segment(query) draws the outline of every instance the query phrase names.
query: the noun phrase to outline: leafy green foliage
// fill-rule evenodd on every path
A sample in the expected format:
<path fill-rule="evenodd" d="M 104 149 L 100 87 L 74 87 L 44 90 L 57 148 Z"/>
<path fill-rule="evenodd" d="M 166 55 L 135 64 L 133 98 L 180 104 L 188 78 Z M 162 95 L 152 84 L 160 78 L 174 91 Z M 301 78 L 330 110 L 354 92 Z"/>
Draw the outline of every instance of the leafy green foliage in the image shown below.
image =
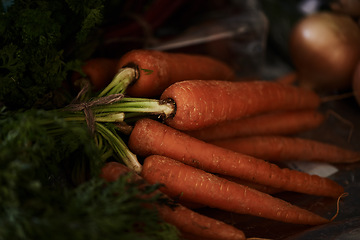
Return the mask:
<path fill-rule="evenodd" d="M 153 192 L 158 186 L 151 186 L 145 189 L 138 186 L 143 183 L 128 181 L 128 176 L 120 177 L 118 181 L 111 183 L 106 183 L 98 177 L 102 164 L 99 151 L 95 145 L 84 122 L 72 122 L 64 120 L 61 111 L 28 110 L 15 112 L 5 111 L 0 112 L 0 239 L 35 239 L 40 240 L 49 238 L 62 240 L 69 239 L 77 240 L 90 239 L 177 239 L 177 230 L 172 226 L 162 221 L 153 208 L 145 208 L 143 204 L 149 204 L 161 201 L 160 196 L 153 195 L 147 199 L 142 196 Z"/>
<path fill-rule="evenodd" d="M 161 220 L 155 209 L 143 207 L 156 203 L 162 203 L 160 196 L 152 194 L 150 198 L 144 198 L 144 194 L 152 193 L 158 187 L 138 188 L 141 183 L 129 181 L 128 176 L 122 176 L 114 183 L 106 183 L 98 176 L 104 160 L 112 156 L 113 151 L 105 142 L 101 148 L 91 135 L 85 121 L 70 121 L 64 117 L 71 113 L 57 109 L 71 102 L 72 97 L 62 85 L 68 77 L 71 70 L 80 71 L 81 62 L 91 56 L 99 40 L 99 32 L 97 28 L 103 20 L 104 0 L 14 0 L 13 5 L 0 9 L 0 108 L 0 151 L 0 239 L 55 239 L 63 240 L 102 239 L 134 239 L 147 240 L 178 239 L 177 229 Z"/>
<path fill-rule="evenodd" d="M 88 56 L 77 55 L 94 29 L 99 26 L 102 20 L 103 0 L 82 1 L 66 0 L 17 0 L 9 7 L 7 12 L 0 14 L 0 20 L 1 24 L 0 31 L 0 82 L 0 101 L 9 107 L 16 108 L 24 107 L 29 108 L 33 106 L 46 95 L 60 87 L 62 83 L 67 77 L 70 70 L 79 68 L 81 63 L 77 60 L 82 60 Z M 91 50 L 87 49 L 87 54 L 91 53 Z"/>

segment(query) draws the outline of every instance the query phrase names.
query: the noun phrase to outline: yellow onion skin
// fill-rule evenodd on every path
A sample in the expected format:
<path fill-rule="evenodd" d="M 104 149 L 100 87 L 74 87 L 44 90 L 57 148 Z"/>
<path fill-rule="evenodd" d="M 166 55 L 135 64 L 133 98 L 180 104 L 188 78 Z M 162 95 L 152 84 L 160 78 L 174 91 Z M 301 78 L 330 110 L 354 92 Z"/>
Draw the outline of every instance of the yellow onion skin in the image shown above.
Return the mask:
<path fill-rule="evenodd" d="M 291 58 L 298 74 L 298 79 L 300 86 L 320 91 L 341 90 L 351 88 L 353 72 L 357 63 L 360 58 L 360 29 L 356 22 L 348 15 L 330 12 L 318 12 L 307 16 L 302 19 L 296 24 L 292 30 L 289 42 L 289 47 Z"/>

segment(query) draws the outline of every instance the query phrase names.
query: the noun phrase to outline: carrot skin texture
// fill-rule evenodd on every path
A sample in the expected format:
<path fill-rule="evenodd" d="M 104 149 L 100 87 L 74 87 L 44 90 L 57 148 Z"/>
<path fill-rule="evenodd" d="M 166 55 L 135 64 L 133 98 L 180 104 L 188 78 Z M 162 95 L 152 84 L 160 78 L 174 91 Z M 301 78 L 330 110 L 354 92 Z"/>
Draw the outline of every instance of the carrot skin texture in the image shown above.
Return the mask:
<path fill-rule="evenodd" d="M 352 163 L 360 161 L 360 152 L 353 151 L 339 147 L 335 145 L 321 142 L 313 140 L 296 137 L 276 136 L 249 136 L 251 137 L 237 138 L 233 138 L 210 141 L 209 143 L 238 152 L 273 162 L 278 162 L 294 160 L 299 161 L 327 162 L 332 163 Z"/>
<path fill-rule="evenodd" d="M 88 60 L 87 60 L 82 67 L 83 72 L 85 73 L 87 78 L 89 78 L 90 81 L 93 87 L 93 90 L 97 91 L 103 88 L 108 84 L 109 84 L 117 72 L 118 70 L 118 61 L 117 59 L 105 58 L 93 58 Z M 75 77 L 75 79 L 80 77 L 77 73 Z"/>
<path fill-rule="evenodd" d="M 250 156 L 239 153 L 199 140 L 166 125 L 151 119 L 140 119 L 135 125 L 130 136 L 128 143 L 129 148 L 136 154 L 140 156 L 161 155 L 174 159 L 209 172 L 237 177 L 245 180 L 289 191 L 293 191 L 307 194 L 332 197 L 337 198 L 344 192 L 344 188 L 330 179 L 317 176 L 285 168 L 280 168 L 276 165 Z"/>
<path fill-rule="evenodd" d="M 314 129 L 319 126 L 324 122 L 325 116 L 316 110 L 296 110 L 292 111 L 288 111 L 274 112 L 262 114 L 230 121 L 226 121 L 213 126 L 211 126 L 201 129 L 190 131 L 183 131 L 192 136 L 205 141 L 209 141 L 237 137 L 244 137 L 256 135 L 290 135 Z"/>
<path fill-rule="evenodd" d="M 174 209 L 166 205 L 155 205 L 158 211 L 163 220 L 177 227 L 181 232 L 185 232 L 198 237 L 198 239 L 214 238 L 220 240 L 245 240 L 246 238 L 242 231 L 228 224 L 195 212 L 181 205 L 177 205 Z M 109 182 L 114 181 L 122 175 L 130 172 L 131 170 L 124 165 L 116 162 L 109 162 L 104 165 L 101 172 L 101 177 Z M 143 178 L 135 173 L 133 173 L 134 180 L 140 180 Z"/>
<path fill-rule="evenodd" d="M 168 87 L 162 94 L 160 98 L 165 101 L 167 99 L 173 99 L 176 105 L 176 111 L 174 116 L 165 120 L 168 125 L 180 130 L 194 130 L 217 124 L 220 122 L 233 120 L 262 113 L 286 110 L 317 109 L 320 104 L 320 97 L 313 91 L 275 82 L 265 81 L 234 82 L 230 81 L 205 80 L 189 80 L 175 83 Z"/>
<path fill-rule="evenodd" d="M 224 175 L 216 175 L 222 178 L 224 178 L 228 180 L 256 190 L 265 193 L 270 194 L 274 194 L 279 193 L 284 191 L 281 189 L 275 188 L 260 184 L 255 183 L 250 181 L 245 181 L 247 180 L 237 178 L 232 176 Z"/>
<path fill-rule="evenodd" d="M 210 207 L 218 208 L 226 211 L 257 216 L 274 220 L 298 224 L 313 225 L 323 224 L 329 222 L 329 220 L 277 198 L 275 198 L 269 195 L 227 180 L 172 159 L 163 156 L 155 155 L 151 155 L 144 160 L 142 175 L 149 183 L 163 183 L 165 186 L 159 189 L 170 196 L 177 196 L 185 200 L 197 202 L 204 204 Z"/>
<path fill-rule="evenodd" d="M 166 88 L 175 82 L 192 79 L 208 79 L 231 80 L 235 79 L 235 73 L 229 66 L 222 62 L 213 58 L 207 56 L 176 53 L 171 53 L 153 50 L 137 49 L 129 52 L 122 56 L 118 64 L 119 68 L 131 65 L 138 66 L 139 73 L 139 77 L 133 84 L 128 87 L 126 92 L 129 96 L 138 97 L 152 97 L 159 96 L 163 91 Z"/>

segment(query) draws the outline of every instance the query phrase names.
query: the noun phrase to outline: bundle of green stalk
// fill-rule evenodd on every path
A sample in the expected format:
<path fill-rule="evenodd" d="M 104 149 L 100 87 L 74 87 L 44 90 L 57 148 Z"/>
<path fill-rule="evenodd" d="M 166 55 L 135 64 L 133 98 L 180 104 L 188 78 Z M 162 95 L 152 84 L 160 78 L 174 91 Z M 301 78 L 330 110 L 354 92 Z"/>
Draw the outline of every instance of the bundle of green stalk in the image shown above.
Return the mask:
<path fill-rule="evenodd" d="M 67 119 L 85 116 L 74 111 L 54 110 L 68 104 L 74 98 L 63 86 L 71 72 L 80 68 L 80 64 L 94 52 L 98 44 L 99 28 L 104 18 L 103 14 L 110 1 L 99 0 L 80 2 L 76 0 L 40 0 L 22 1 L 17 0 L 0 2 L 0 167 L 0 239 L 69 239 L 178 239 L 178 230 L 161 219 L 155 209 L 141 207 L 145 204 L 153 204 L 163 200 L 158 194 L 144 200 L 143 193 L 156 191 L 156 185 L 145 189 L 139 189 L 139 182 L 128 181 L 129 176 L 123 176 L 113 183 L 107 183 L 99 177 L 103 154 L 94 138 L 90 131 L 85 121 Z"/>
<path fill-rule="evenodd" d="M 161 194 L 154 194 L 147 199 L 142 196 L 151 193 L 157 189 L 156 185 L 140 189 L 141 181 L 128 181 L 130 174 L 125 174 L 113 183 L 106 183 L 100 176 L 100 170 L 105 160 L 114 155 L 116 159 L 129 163 L 134 162 L 134 155 L 125 150 L 126 146 L 116 132 L 116 122 L 123 122 L 123 113 L 113 113 L 113 104 L 108 113 L 106 106 L 98 105 L 92 111 L 96 130 L 92 131 L 86 122 L 87 116 L 83 110 L 79 111 L 73 109 L 80 106 L 74 104 L 63 109 L 49 110 L 42 110 L 36 109 L 11 111 L 3 108 L 0 117 L 0 162 L 1 166 L 0 177 L 1 186 L 0 191 L 0 239 L 47 239 L 50 235 L 57 239 L 178 239 L 177 229 L 161 219 L 155 209 L 142 206 L 163 202 Z M 129 102 L 125 100 L 124 105 Z"/>

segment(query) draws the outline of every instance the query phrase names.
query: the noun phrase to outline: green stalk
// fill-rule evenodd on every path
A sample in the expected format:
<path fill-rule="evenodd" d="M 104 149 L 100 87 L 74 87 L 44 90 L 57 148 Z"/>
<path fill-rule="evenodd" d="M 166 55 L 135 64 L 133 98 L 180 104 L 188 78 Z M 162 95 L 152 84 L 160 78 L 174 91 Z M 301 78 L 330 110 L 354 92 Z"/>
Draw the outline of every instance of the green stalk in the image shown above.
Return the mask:
<path fill-rule="evenodd" d="M 100 123 L 96 123 L 97 132 L 105 139 L 106 139 L 109 144 L 117 155 L 125 164 L 128 167 L 137 173 L 141 173 L 142 169 L 142 166 L 137 159 L 136 155 L 131 152 L 121 138 L 114 132 L 113 132 L 106 127 L 102 124 Z"/>
<path fill-rule="evenodd" d="M 113 155 L 113 151 L 108 145 L 104 144 L 104 138 L 98 133 L 96 133 L 94 137 L 94 140 L 96 145 L 101 152 L 101 162 L 104 162 Z"/>
<path fill-rule="evenodd" d="M 111 104 L 104 106 L 94 107 L 93 110 L 95 113 L 107 111 L 105 112 L 111 112 L 140 113 L 146 113 L 160 115 L 164 116 L 166 118 L 174 114 L 174 104 L 170 103 L 163 103 L 159 100 L 149 99 L 139 99 L 135 98 L 131 99 L 128 98 L 123 101 L 116 103 Z"/>
<path fill-rule="evenodd" d="M 113 94 L 120 93 L 124 93 L 129 84 L 136 79 L 136 74 L 137 74 L 135 69 L 130 67 L 128 68 L 124 68 L 120 69 L 113 79 L 107 86 L 97 97 L 101 97 Z"/>

